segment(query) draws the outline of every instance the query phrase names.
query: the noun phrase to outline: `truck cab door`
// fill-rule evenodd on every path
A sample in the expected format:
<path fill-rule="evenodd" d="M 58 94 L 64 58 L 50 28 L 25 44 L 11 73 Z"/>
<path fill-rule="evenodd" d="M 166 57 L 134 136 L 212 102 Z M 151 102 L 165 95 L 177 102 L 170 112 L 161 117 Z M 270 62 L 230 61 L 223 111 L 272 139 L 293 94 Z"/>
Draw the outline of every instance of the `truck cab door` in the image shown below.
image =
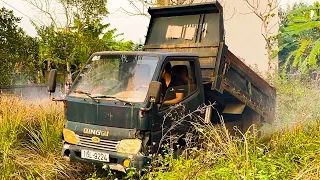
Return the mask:
<path fill-rule="evenodd" d="M 161 92 L 162 96 L 162 102 L 159 106 L 158 113 L 154 119 L 152 128 L 153 134 L 154 132 L 152 142 L 170 143 L 172 139 L 168 141 L 167 137 L 175 137 L 184 136 L 190 127 L 190 123 L 187 122 L 191 120 L 188 114 L 194 111 L 204 102 L 202 82 L 199 62 L 197 58 L 191 57 L 170 57 L 165 60 L 162 67 L 158 81 L 162 82 L 163 87 Z M 166 84 L 165 80 L 167 77 L 171 78 L 169 85 Z M 172 102 L 181 95 L 182 95 L 181 99 L 177 100 L 177 102 L 173 103 Z"/>

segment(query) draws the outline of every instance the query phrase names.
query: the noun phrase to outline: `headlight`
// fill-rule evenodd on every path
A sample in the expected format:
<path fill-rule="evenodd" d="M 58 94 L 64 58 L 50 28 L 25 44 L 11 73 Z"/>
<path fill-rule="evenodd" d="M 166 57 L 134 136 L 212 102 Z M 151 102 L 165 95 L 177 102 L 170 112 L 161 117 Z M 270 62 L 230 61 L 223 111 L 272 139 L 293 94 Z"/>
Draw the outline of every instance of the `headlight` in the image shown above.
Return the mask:
<path fill-rule="evenodd" d="M 124 153 L 132 154 L 136 154 L 141 150 L 142 142 L 140 139 L 123 139 L 125 140 L 121 140 L 120 142 L 117 146 L 117 152 Z"/>
<path fill-rule="evenodd" d="M 78 135 L 74 134 L 76 133 L 68 129 L 63 129 L 63 136 L 65 141 L 71 144 L 77 144 L 79 143 L 79 139 Z"/>

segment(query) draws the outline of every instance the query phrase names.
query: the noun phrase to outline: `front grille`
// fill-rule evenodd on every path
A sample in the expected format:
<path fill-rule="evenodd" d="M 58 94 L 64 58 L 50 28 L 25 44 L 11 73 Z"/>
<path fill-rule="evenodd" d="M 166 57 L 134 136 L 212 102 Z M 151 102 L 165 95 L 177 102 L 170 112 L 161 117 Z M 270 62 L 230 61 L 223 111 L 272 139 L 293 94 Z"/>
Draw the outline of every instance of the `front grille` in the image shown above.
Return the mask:
<path fill-rule="evenodd" d="M 116 147 L 119 142 L 119 141 L 110 140 L 100 139 L 100 141 L 101 142 L 97 143 L 92 142 L 91 137 L 79 136 L 79 140 L 80 140 L 78 145 L 84 147 L 92 148 L 100 150 L 116 152 Z"/>

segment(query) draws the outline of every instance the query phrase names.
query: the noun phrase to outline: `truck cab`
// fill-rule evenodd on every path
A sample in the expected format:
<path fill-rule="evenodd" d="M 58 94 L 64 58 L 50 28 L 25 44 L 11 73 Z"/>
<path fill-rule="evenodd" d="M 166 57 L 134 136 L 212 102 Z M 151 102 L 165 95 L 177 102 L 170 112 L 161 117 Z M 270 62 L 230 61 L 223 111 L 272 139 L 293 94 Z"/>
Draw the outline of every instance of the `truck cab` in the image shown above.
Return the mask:
<path fill-rule="evenodd" d="M 84 67 L 73 82 L 64 100 L 66 122 L 63 131 L 64 144 L 61 155 L 69 160 L 82 162 L 97 165 L 107 164 L 111 169 L 125 172 L 129 168 L 135 168 L 141 170 L 149 165 L 151 160 L 150 154 L 159 153 L 160 145 L 166 142 L 164 138 L 175 135 L 179 137 L 177 143 L 183 145 L 183 138 L 191 126 L 189 122 L 193 121 L 192 116 L 184 116 L 196 110 L 201 106 L 216 102 L 216 110 L 220 113 L 225 115 L 225 123 L 231 127 L 236 126 L 245 131 L 251 124 L 259 124 L 264 121 L 272 122 L 275 106 L 275 89 L 271 86 L 230 52 L 224 41 L 222 6 L 217 2 L 212 3 L 156 8 L 150 9 L 151 18 L 145 44 L 143 51 L 121 52 L 113 51 L 97 52 L 92 54 Z M 207 108 L 205 119 L 206 123 L 220 123 L 219 119 L 212 112 L 212 108 Z M 48 83 L 48 91 L 51 93 L 55 91 L 55 84 L 56 70 L 51 70 Z"/>
<path fill-rule="evenodd" d="M 123 171 L 130 166 L 141 169 L 150 162 L 149 154 L 157 152 L 163 136 L 180 116 L 173 113 L 170 118 L 163 118 L 172 111 L 172 107 L 178 103 L 183 106 L 183 110 L 179 109 L 175 111 L 182 113 L 196 110 L 200 104 L 204 103 L 204 96 L 200 66 L 198 58 L 195 54 L 171 52 L 167 53 L 151 52 L 97 52 L 92 55 L 82 72 L 78 75 L 65 99 L 66 107 L 65 116 L 67 121 L 63 130 L 64 144 L 61 155 L 72 161 L 77 161 L 99 165 L 106 163 L 113 169 Z M 170 74 L 173 81 L 171 87 L 165 88 L 163 77 L 166 71 L 169 64 L 172 70 Z M 176 103 L 164 103 L 175 98 L 175 93 L 180 93 L 184 96 Z M 186 131 L 185 127 L 178 127 L 169 133 L 182 133 Z"/>

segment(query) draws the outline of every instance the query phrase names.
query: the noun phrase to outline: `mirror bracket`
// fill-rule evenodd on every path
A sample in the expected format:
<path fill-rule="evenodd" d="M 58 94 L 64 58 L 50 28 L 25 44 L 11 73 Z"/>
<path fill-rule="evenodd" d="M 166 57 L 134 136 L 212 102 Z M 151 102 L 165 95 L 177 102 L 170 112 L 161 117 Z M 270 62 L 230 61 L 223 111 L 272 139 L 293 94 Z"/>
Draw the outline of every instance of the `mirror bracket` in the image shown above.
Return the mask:
<path fill-rule="evenodd" d="M 141 111 L 146 111 L 144 112 L 149 111 L 150 111 L 155 103 L 155 97 L 151 97 L 150 100 L 151 103 L 149 107 L 145 108 L 140 108 Z"/>
<path fill-rule="evenodd" d="M 161 86 L 162 86 L 161 82 L 155 81 L 151 81 L 149 87 L 149 89 L 147 95 L 147 99 L 149 100 L 150 104 L 150 106 L 145 108 L 140 108 L 141 111 L 150 111 L 154 105 L 155 104 L 157 104 L 160 100 L 160 94 Z"/>

